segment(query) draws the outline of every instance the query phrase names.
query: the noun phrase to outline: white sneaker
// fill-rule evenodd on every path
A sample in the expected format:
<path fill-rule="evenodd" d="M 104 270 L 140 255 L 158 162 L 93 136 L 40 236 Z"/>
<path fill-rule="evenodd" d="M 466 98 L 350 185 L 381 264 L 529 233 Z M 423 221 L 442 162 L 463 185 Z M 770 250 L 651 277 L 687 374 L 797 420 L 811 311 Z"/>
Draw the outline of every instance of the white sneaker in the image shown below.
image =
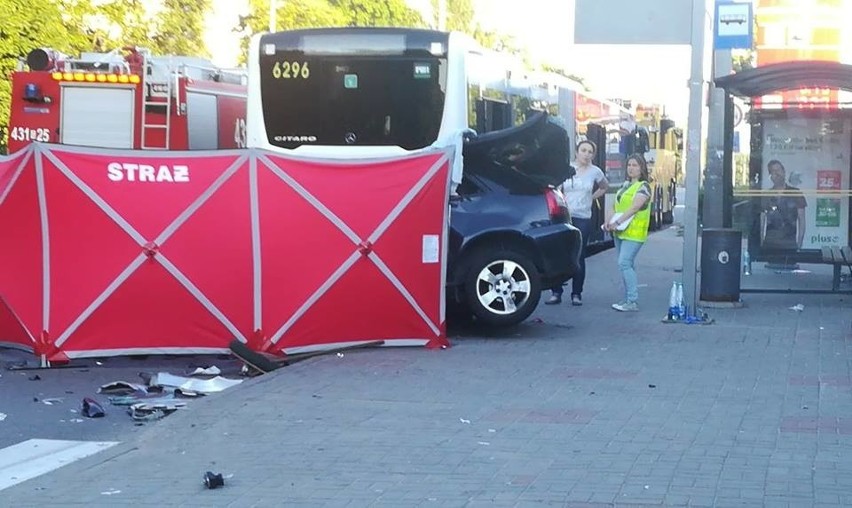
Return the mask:
<path fill-rule="evenodd" d="M 613 304 L 612 307 L 614 309 L 621 312 L 635 312 L 639 310 L 637 302 L 623 302 L 621 303 Z"/>

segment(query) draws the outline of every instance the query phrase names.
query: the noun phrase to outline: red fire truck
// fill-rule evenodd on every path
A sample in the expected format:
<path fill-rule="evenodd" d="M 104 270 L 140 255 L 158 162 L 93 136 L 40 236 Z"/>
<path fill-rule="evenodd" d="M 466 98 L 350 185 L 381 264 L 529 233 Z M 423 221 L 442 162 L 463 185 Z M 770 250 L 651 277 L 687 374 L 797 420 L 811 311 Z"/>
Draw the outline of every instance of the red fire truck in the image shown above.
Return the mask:
<path fill-rule="evenodd" d="M 143 48 L 127 47 L 108 53 L 84 53 L 77 59 L 48 48 L 37 48 L 27 55 L 26 68 L 13 73 L 9 142 L 9 152 L 15 152 L 33 141 L 70 145 L 149 150 L 182 150 L 238 148 L 245 147 L 246 89 L 246 72 L 220 69 L 205 59 L 183 56 L 155 56 Z"/>

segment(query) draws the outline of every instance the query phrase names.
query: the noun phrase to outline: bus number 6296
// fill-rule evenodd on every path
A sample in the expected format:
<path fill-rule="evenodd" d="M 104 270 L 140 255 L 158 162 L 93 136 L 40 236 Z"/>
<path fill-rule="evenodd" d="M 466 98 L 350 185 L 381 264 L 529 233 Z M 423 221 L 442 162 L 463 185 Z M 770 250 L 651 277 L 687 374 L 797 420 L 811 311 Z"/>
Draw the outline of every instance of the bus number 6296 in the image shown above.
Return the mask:
<path fill-rule="evenodd" d="M 276 79 L 308 79 L 310 76 L 310 69 L 307 62 L 287 61 L 282 62 L 275 62 L 272 71 L 273 77 Z"/>

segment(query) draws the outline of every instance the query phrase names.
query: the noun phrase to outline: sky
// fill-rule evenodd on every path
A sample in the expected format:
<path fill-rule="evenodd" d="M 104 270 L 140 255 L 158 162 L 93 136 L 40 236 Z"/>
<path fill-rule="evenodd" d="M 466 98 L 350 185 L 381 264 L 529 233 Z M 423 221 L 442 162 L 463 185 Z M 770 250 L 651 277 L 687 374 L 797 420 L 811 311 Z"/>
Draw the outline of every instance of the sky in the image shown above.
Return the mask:
<path fill-rule="evenodd" d="M 574 0 L 523 0 L 524 9 L 518 9 L 518 0 L 474 0 L 476 19 L 484 28 L 513 36 L 519 45 L 526 47 L 533 60 L 564 68 L 572 73 L 583 77 L 586 83 L 597 95 L 630 99 L 635 101 L 666 104 L 667 113 L 676 121 L 685 125 L 688 108 L 689 47 L 683 46 L 657 46 L 653 47 L 619 46 L 582 46 L 573 44 Z M 247 0 L 213 0 L 213 13 L 208 18 L 205 40 L 213 56 L 214 63 L 226 67 L 233 66 L 239 53 L 237 37 L 231 31 L 239 15 L 247 10 Z M 407 0 L 416 8 L 428 9 L 429 0 Z"/>

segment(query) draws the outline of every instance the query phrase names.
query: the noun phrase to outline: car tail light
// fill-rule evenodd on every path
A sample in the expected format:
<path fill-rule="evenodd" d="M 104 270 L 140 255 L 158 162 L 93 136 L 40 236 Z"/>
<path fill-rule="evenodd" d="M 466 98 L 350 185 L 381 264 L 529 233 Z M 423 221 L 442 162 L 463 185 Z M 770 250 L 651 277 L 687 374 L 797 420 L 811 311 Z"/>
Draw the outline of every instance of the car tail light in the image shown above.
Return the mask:
<path fill-rule="evenodd" d="M 565 200 L 561 193 L 554 189 L 548 189 L 545 193 L 549 216 L 552 220 L 561 221 L 570 221 L 570 215 Z"/>

